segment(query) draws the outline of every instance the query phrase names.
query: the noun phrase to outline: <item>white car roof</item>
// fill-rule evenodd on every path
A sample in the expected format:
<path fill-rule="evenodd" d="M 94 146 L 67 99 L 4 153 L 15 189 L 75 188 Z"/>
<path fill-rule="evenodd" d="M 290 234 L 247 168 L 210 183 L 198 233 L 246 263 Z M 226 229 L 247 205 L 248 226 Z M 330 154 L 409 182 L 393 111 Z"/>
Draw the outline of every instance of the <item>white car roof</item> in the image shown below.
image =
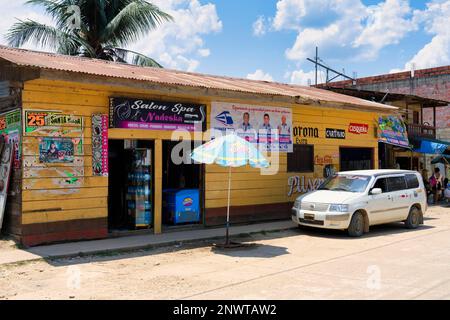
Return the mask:
<path fill-rule="evenodd" d="M 416 174 L 419 172 L 415 171 L 408 170 L 390 169 L 376 169 L 374 170 L 364 170 L 344 171 L 339 172 L 336 174 L 347 174 L 358 175 L 371 176 L 375 176 L 393 174 L 405 174 L 407 173 L 412 174 L 410 173 Z"/>

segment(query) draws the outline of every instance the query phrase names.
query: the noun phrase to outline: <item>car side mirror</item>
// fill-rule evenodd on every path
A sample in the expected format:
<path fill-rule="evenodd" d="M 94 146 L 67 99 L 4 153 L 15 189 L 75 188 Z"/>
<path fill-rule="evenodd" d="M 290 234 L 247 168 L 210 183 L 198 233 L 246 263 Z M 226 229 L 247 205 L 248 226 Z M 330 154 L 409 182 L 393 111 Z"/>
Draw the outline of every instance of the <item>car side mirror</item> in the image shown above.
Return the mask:
<path fill-rule="evenodd" d="M 371 195 L 377 195 L 382 194 L 382 189 L 380 188 L 373 188 L 370 192 Z"/>

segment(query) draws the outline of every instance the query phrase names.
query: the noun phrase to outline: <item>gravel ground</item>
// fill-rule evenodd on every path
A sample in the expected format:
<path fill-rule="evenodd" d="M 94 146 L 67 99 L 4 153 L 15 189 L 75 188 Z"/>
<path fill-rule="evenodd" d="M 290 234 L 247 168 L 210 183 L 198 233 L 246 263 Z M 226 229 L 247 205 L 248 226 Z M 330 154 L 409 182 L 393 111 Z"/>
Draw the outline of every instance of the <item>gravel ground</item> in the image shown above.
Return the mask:
<path fill-rule="evenodd" d="M 426 215 L 425 226 L 415 230 L 406 230 L 401 223 L 372 228 L 370 233 L 361 238 L 348 238 L 344 232 L 313 229 L 306 229 L 268 233 L 238 240 L 252 242 L 254 246 L 226 251 L 212 249 L 211 244 L 206 242 L 193 246 L 181 246 L 136 252 L 129 254 L 114 254 L 9 265 L 0 265 L 0 299 L 339 299 L 450 299 L 450 207 L 431 207 Z M 4 250 L 14 250 L 12 242 L 1 240 L 0 253 Z"/>

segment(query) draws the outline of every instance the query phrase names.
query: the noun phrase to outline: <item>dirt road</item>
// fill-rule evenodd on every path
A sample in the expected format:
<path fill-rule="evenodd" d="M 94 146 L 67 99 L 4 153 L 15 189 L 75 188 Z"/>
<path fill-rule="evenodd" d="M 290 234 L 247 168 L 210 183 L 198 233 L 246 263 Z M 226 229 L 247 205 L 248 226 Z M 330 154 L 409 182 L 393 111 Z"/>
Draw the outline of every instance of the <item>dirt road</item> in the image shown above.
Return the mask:
<path fill-rule="evenodd" d="M 401 223 L 375 227 L 366 236 L 356 239 L 347 237 L 345 233 L 312 229 L 270 233 L 240 240 L 256 243 L 256 247 L 227 251 L 215 251 L 206 243 L 199 247 L 177 247 L 139 252 L 128 254 L 67 259 L 45 262 L 31 262 L 19 265 L 0 265 L 0 299 L 255 299 L 440 299 L 450 299 L 450 208 L 434 207 L 428 211 L 424 226 L 417 230 L 406 230 Z"/>

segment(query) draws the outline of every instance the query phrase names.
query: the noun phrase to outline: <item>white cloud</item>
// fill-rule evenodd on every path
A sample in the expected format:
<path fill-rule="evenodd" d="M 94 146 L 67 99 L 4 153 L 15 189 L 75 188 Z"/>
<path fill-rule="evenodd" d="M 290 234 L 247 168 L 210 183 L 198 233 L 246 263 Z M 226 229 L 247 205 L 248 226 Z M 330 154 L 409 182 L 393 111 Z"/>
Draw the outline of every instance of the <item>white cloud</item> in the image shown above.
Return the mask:
<path fill-rule="evenodd" d="M 264 16 L 259 16 L 257 20 L 253 23 L 253 35 L 257 36 L 258 37 L 263 36 L 266 32 L 266 20 Z"/>
<path fill-rule="evenodd" d="M 201 57 L 206 57 L 210 55 L 210 49 L 206 47 L 202 36 L 208 34 L 220 32 L 222 29 L 222 22 L 217 13 L 215 5 L 210 3 L 202 4 L 197 0 L 153 0 L 152 3 L 156 4 L 163 10 L 171 14 L 174 18 L 174 22 L 170 23 L 165 23 L 156 30 L 150 33 L 144 38 L 132 46 L 132 49 L 145 54 L 154 58 L 168 68 L 179 69 L 190 71 L 195 71 L 201 62 L 193 56 L 196 54 Z"/>
<path fill-rule="evenodd" d="M 351 46 L 352 42 L 362 30 L 362 21 L 366 15 L 366 7 L 358 0 L 279 0 L 277 4 L 277 11 L 273 23 L 274 30 L 296 30 L 298 33 L 294 45 L 286 50 L 286 57 L 291 60 L 297 61 L 303 63 L 307 57 L 312 57 L 317 45 L 322 55 L 326 55 L 331 52 L 335 58 L 348 56 L 348 50 Z"/>
<path fill-rule="evenodd" d="M 255 72 L 247 75 L 247 79 L 253 80 L 257 80 L 268 81 L 273 82 L 274 81 L 272 76 L 270 74 L 266 73 L 262 70 L 261 69 L 257 69 Z"/>
<path fill-rule="evenodd" d="M 396 73 L 398 73 L 404 71 L 403 69 L 397 68 L 393 68 L 395 69 L 391 69 L 389 72 L 389 74 Z"/>
<path fill-rule="evenodd" d="M 306 72 L 302 70 L 296 70 L 290 73 L 289 72 L 284 76 L 289 79 L 290 83 L 293 84 L 306 86 L 307 85 L 314 85 L 315 83 L 315 71 L 312 71 Z M 322 83 L 325 82 L 325 73 L 322 71 L 318 71 L 318 83 Z"/>
<path fill-rule="evenodd" d="M 373 6 L 365 6 L 361 0 L 278 0 L 277 9 L 273 22 L 273 29 L 278 30 L 297 30 L 297 36 L 293 45 L 286 50 L 286 58 L 303 64 L 306 58 L 314 55 L 315 47 L 319 46 L 319 55 L 332 57 L 336 60 L 357 59 L 376 59 L 380 50 L 388 45 L 397 43 L 409 32 L 416 29 L 416 24 L 412 17 L 412 11 L 407 0 L 387 0 Z"/>
<path fill-rule="evenodd" d="M 362 32 L 355 40 L 353 44 L 354 47 L 359 47 L 368 46 L 368 50 L 363 53 L 366 58 L 377 58 L 379 50 L 388 45 L 397 44 L 407 33 L 417 29 L 417 24 L 411 19 L 410 15 L 412 12 L 408 2 L 404 0 L 386 0 L 386 1 L 367 8 L 368 18 L 365 26 Z"/>
<path fill-rule="evenodd" d="M 417 9 L 414 13 L 414 18 L 425 26 L 425 31 L 433 36 L 430 42 L 425 45 L 411 60 L 406 63 L 405 69 L 410 69 L 411 65 L 415 64 L 416 69 L 427 68 L 450 64 L 450 0 L 436 0 L 427 4 L 427 8 L 422 11 Z"/>
<path fill-rule="evenodd" d="M 25 20 L 29 19 L 37 21 L 43 23 L 52 25 L 52 21 L 50 17 L 45 15 L 38 7 L 29 5 L 25 5 L 27 0 L 18 0 L 14 1 L 4 1 L 1 6 L 2 11 L 7 13 L 0 18 L 0 44 L 7 45 L 6 37 L 5 37 L 10 27 L 19 20 Z M 30 44 L 26 44 L 23 48 L 34 49 L 38 49 L 43 50 L 42 48 L 38 48 Z"/>
<path fill-rule="evenodd" d="M 202 57 L 206 57 L 210 56 L 211 52 L 210 53 L 210 49 L 204 48 L 206 49 L 200 49 L 198 50 L 198 54 Z"/>
<path fill-rule="evenodd" d="M 199 67 L 200 62 L 199 58 L 207 57 L 211 54 L 210 49 L 206 47 L 203 36 L 208 34 L 220 32 L 222 29 L 222 23 L 217 13 L 215 5 L 210 3 L 202 4 L 197 0 L 152 0 L 151 2 L 157 5 L 163 10 L 171 14 L 174 18 L 174 22 L 164 23 L 145 37 L 134 44 L 129 46 L 130 49 L 143 53 L 153 58 L 168 68 L 181 69 L 183 70 L 194 71 Z M 2 0 L 2 11 L 7 13 L 0 21 L 0 43 L 6 44 L 6 40 L 1 37 L 16 20 L 15 17 L 22 19 L 32 19 L 48 24 L 53 25 L 51 19 L 47 16 L 36 6 L 24 5 L 26 0 L 8 1 Z"/>
<path fill-rule="evenodd" d="M 276 30 L 289 29 L 300 30 L 301 26 L 303 26 L 311 24 L 327 18 L 330 12 L 334 9 L 336 2 L 341 2 L 342 0 L 299 0 L 279 0 L 277 3 L 277 9 L 275 17 L 273 21 L 273 25 Z"/>

